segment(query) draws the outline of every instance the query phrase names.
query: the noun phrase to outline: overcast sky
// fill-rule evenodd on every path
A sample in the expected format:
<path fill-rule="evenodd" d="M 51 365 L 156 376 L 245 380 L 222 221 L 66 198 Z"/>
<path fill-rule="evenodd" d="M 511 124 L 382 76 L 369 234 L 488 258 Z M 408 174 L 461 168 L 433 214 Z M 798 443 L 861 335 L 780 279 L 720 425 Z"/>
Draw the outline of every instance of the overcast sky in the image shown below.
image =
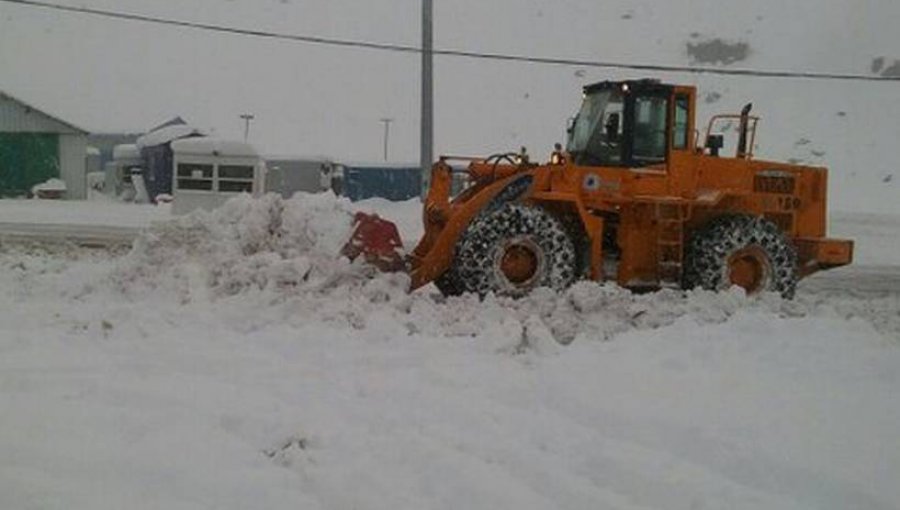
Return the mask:
<path fill-rule="evenodd" d="M 392 117 L 391 160 L 418 161 L 419 59 L 418 55 L 310 45 L 92 17 L 0 2 L 0 89 L 93 132 L 140 131 L 178 114 L 221 137 L 242 137 L 241 112 L 256 114 L 250 138 L 268 153 L 329 156 L 342 159 L 375 160 L 381 158 L 382 117 Z M 871 74 L 879 56 L 884 69 L 900 58 L 900 37 L 895 26 L 900 16 L 900 1 L 804 0 L 767 0 L 745 1 L 702 0 L 640 1 L 555 0 L 436 0 L 435 46 L 441 48 L 627 62 L 691 65 L 688 45 L 716 39 L 746 45 L 747 55 L 731 67 Z M 614 70 L 468 60 L 455 57 L 437 57 L 435 80 L 437 152 L 484 154 L 526 145 L 541 155 L 562 138 L 565 121 L 577 109 L 582 84 L 602 79 L 644 75 Z M 765 116 L 770 139 L 761 138 L 779 158 L 795 155 L 795 142 L 805 138 L 822 145 L 839 164 L 849 164 L 859 155 L 838 151 L 830 141 L 874 123 L 885 134 L 867 133 L 852 144 L 887 148 L 896 137 L 900 85 L 740 79 L 663 74 L 656 77 L 698 85 L 713 101 L 701 103 L 703 110 L 736 109 L 751 98 Z M 53 0 L 60 3 L 277 32 L 413 45 L 420 41 L 418 0 Z M 837 111 L 855 112 L 843 126 L 832 126 Z"/>

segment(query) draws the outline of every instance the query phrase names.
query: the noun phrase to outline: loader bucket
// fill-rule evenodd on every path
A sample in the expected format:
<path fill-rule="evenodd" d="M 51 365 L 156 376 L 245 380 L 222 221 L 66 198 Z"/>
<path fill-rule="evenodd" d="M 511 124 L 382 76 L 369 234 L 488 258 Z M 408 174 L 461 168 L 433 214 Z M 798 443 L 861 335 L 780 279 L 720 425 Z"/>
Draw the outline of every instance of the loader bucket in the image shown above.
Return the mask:
<path fill-rule="evenodd" d="M 402 243 L 396 225 L 389 221 L 381 218 L 377 215 L 357 212 L 354 218 L 353 232 L 349 240 L 341 250 L 341 254 L 353 260 L 363 255 L 365 261 L 385 272 L 393 272 L 406 270 L 405 258 L 401 255 Z"/>

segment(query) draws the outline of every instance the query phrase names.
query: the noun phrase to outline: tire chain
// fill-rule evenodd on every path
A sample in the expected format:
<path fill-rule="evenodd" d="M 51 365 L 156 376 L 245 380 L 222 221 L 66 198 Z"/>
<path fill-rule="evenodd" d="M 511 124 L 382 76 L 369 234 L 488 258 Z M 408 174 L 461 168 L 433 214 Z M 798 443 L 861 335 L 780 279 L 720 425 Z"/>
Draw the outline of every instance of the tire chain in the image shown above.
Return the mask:
<path fill-rule="evenodd" d="M 727 258 L 736 251 L 749 246 L 758 246 L 765 252 L 771 263 L 772 273 L 770 281 L 766 283 L 766 290 L 778 292 L 787 298 L 793 297 L 797 282 L 797 257 L 795 248 L 774 223 L 761 217 L 755 217 L 744 215 L 730 215 L 714 219 L 705 227 L 697 231 L 693 236 L 686 251 L 686 264 L 684 276 L 685 288 L 700 287 L 713 290 L 722 290 L 727 288 Z"/>
<path fill-rule="evenodd" d="M 478 216 L 466 230 L 458 244 L 453 264 L 448 277 L 458 283 L 459 290 L 484 295 L 491 291 L 503 291 L 499 284 L 498 275 L 494 274 L 494 259 L 499 242 L 506 238 L 521 235 L 530 236 L 533 242 L 542 248 L 547 269 L 538 279 L 535 286 L 544 286 L 559 289 L 569 286 L 575 278 L 575 246 L 560 221 L 544 209 L 517 203 L 508 203 L 498 209 Z M 531 289 L 522 289 L 510 294 L 521 295 Z"/>

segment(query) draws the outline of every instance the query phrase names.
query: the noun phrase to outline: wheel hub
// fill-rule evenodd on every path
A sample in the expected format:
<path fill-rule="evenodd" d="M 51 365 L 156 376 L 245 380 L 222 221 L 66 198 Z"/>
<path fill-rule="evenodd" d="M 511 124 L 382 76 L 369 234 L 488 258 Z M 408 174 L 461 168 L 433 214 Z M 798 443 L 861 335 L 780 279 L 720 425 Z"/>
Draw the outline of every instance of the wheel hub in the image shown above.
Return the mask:
<path fill-rule="evenodd" d="M 537 259 L 534 253 L 526 247 L 521 245 L 515 245 L 507 248 L 501 259 L 501 270 L 504 274 L 512 283 L 519 284 L 529 279 L 534 275 L 537 265 Z"/>
<path fill-rule="evenodd" d="M 771 265 L 764 251 L 759 246 L 750 246 L 734 252 L 728 259 L 728 280 L 733 285 L 741 286 L 749 294 L 755 294 L 765 289 L 766 285 L 770 278 L 771 272 Z"/>
<path fill-rule="evenodd" d="M 531 286 L 538 277 L 543 261 L 542 252 L 539 246 L 528 237 L 518 237 L 503 243 L 497 253 L 496 268 L 512 286 L 521 288 Z"/>

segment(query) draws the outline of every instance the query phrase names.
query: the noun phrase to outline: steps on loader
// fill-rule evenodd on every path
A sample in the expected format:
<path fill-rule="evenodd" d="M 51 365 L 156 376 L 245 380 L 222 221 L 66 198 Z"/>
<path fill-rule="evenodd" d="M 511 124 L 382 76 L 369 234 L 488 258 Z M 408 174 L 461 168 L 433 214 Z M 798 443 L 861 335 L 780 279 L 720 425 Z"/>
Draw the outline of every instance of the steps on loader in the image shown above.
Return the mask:
<path fill-rule="evenodd" d="M 687 215 L 685 206 L 677 204 L 656 204 L 657 232 L 657 274 L 660 287 L 669 288 L 681 288 L 684 250 L 684 224 Z"/>

